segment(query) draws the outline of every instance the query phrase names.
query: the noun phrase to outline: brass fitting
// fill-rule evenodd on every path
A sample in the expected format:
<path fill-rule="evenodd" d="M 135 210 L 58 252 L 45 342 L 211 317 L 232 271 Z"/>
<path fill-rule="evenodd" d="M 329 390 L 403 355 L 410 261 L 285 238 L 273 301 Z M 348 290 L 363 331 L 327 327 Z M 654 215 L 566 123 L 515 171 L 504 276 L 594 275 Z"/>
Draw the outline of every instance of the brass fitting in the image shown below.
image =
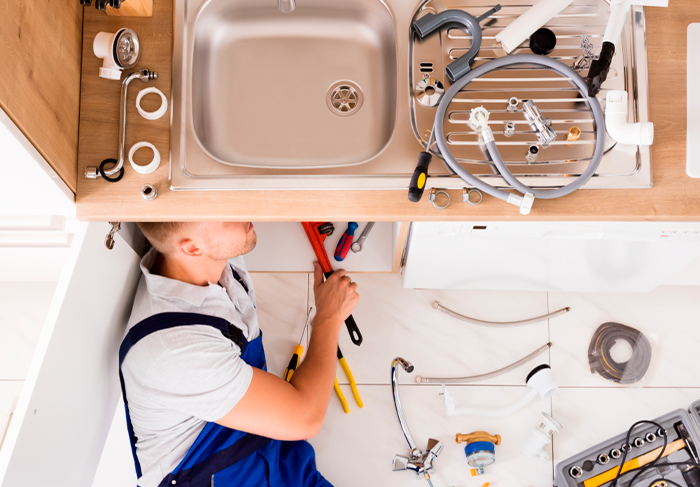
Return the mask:
<path fill-rule="evenodd" d="M 483 431 L 477 431 L 467 434 L 463 434 L 457 433 L 455 439 L 457 443 L 465 442 L 468 444 L 475 442 L 481 441 L 485 441 L 493 443 L 496 445 L 500 445 L 501 441 L 501 436 L 497 434 L 495 435 L 491 435 L 487 432 Z"/>
<path fill-rule="evenodd" d="M 580 128 L 576 126 L 572 126 L 569 130 L 567 134 L 567 141 L 574 142 L 572 141 L 577 141 L 580 137 L 582 132 Z"/>

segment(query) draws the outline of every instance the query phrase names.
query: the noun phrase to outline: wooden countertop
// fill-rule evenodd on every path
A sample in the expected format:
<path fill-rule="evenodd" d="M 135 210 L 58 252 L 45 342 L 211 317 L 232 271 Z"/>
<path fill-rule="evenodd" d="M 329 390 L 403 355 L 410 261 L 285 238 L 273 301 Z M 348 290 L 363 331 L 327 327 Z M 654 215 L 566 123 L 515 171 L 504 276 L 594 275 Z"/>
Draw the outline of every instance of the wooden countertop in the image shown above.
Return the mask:
<path fill-rule="evenodd" d="M 405 191 L 364 190 L 360 191 L 245 191 L 173 192 L 168 189 L 169 125 L 167 116 L 155 121 L 146 121 L 133 109 L 137 92 L 146 86 L 135 80 L 130 86 L 126 147 L 145 139 L 158 147 L 162 160 L 160 167 L 150 176 L 141 176 L 128 167 L 122 182 L 112 184 L 102 180 L 86 180 L 83 176 L 85 167 L 98 165 L 104 158 L 115 157 L 118 123 L 120 83 L 99 78 L 96 73 L 101 62 L 92 53 L 92 41 L 98 31 L 114 32 L 125 25 L 140 33 L 143 57 L 138 65 L 158 72 L 158 80 L 147 85 L 159 87 L 167 95 L 170 91 L 172 39 L 172 0 L 155 0 L 153 18 L 131 18 L 110 17 L 92 8 L 86 8 L 84 17 L 78 174 L 77 217 L 85 221 L 158 221 L 191 220 L 315 221 L 324 220 L 349 221 L 500 220 L 700 221 L 700 180 L 686 176 L 686 31 L 688 23 L 700 21 L 700 3 L 696 0 L 670 0 L 669 8 L 646 8 L 651 118 L 655 125 L 655 139 L 652 151 L 653 188 L 637 190 L 581 190 L 557 200 L 536 200 L 530 216 L 520 216 L 516 208 L 487 195 L 479 206 L 461 204 L 461 191 L 451 191 L 452 203 L 446 210 L 436 210 L 426 196 L 417 204 L 408 202 Z M 143 183 L 151 183 L 157 188 L 158 196 L 155 201 L 145 201 L 139 193 Z"/>

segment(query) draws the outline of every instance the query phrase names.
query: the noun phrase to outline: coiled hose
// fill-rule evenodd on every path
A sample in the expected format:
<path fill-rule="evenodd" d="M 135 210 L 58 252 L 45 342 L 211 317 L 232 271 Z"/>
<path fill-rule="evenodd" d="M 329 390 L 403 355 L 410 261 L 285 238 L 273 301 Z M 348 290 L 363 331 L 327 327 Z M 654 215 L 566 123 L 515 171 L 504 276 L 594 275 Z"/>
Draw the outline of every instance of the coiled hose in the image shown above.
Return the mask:
<path fill-rule="evenodd" d="M 562 187 L 545 190 L 534 189 L 522 183 L 512 175 L 500 155 L 492 135 L 485 139 L 488 152 L 497 170 L 507 183 L 524 195 L 531 194 L 534 198 L 551 199 L 567 195 L 579 188 L 595 174 L 603 157 L 606 133 L 604 113 L 597 98 L 588 96 L 588 87 L 584 79 L 575 71 L 557 60 L 544 56 L 529 54 L 518 54 L 492 60 L 473 69 L 457 80 L 442 97 L 436 112 L 433 131 L 438 149 L 445 163 L 462 179 L 470 186 L 516 206 L 522 205 L 524 197 L 494 187 L 484 182 L 470 173 L 459 164 L 450 151 L 445 136 L 443 127 L 449 106 L 458 93 L 472 81 L 500 68 L 518 65 L 530 65 L 546 67 L 564 76 L 578 89 L 584 101 L 591 109 L 595 123 L 596 135 L 595 149 L 590 163 L 584 172 L 570 183 Z M 521 212 L 529 212 L 529 207 L 524 210 L 521 206 Z"/>

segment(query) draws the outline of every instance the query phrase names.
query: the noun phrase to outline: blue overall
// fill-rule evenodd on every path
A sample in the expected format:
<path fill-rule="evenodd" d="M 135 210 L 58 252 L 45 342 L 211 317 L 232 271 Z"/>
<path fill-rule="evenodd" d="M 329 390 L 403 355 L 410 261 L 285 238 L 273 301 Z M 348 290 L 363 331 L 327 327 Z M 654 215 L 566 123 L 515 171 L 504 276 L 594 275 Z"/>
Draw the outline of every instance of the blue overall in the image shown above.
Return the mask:
<path fill-rule="evenodd" d="M 280 441 L 228 428 L 209 421 L 200 433 L 180 464 L 160 483 L 158 487 L 257 487 L 261 486 L 318 487 L 333 487 L 316 469 L 314 450 L 306 441 Z M 154 332 L 172 327 L 202 324 L 215 327 L 240 347 L 243 360 L 251 366 L 266 371 L 266 364 L 261 335 L 249 343 L 241 330 L 222 318 L 192 313 L 161 313 L 141 321 L 130 330 L 121 345 L 119 353 L 120 378 L 133 457 L 138 478 L 142 475 L 136 452 L 136 439 L 130 419 L 121 366 L 130 348 L 143 338 Z"/>

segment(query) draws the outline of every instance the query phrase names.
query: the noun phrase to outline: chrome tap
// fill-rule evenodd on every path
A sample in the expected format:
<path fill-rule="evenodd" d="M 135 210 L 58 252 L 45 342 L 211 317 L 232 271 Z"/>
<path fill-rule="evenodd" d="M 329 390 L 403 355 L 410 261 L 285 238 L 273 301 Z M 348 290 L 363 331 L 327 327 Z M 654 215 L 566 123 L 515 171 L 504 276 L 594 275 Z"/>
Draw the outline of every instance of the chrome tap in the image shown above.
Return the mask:
<path fill-rule="evenodd" d="M 417 475 L 422 475 L 432 485 L 429 472 L 432 470 L 434 460 L 441 452 L 443 445 L 439 440 L 429 438 L 426 453 L 420 450 L 413 439 L 407 425 L 401 404 L 398 388 L 398 364 L 407 372 L 410 373 L 415 369 L 411 363 L 400 357 L 396 357 L 392 363 L 392 390 L 396 412 L 398 417 L 401 428 L 410 450 L 409 456 L 395 455 L 393 462 L 393 471 L 406 470 L 410 470 L 415 471 Z"/>
<path fill-rule="evenodd" d="M 286 13 L 291 13 L 295 8 L 295 0 L 278 0 L 278 7 L 281 12 Z"/>

